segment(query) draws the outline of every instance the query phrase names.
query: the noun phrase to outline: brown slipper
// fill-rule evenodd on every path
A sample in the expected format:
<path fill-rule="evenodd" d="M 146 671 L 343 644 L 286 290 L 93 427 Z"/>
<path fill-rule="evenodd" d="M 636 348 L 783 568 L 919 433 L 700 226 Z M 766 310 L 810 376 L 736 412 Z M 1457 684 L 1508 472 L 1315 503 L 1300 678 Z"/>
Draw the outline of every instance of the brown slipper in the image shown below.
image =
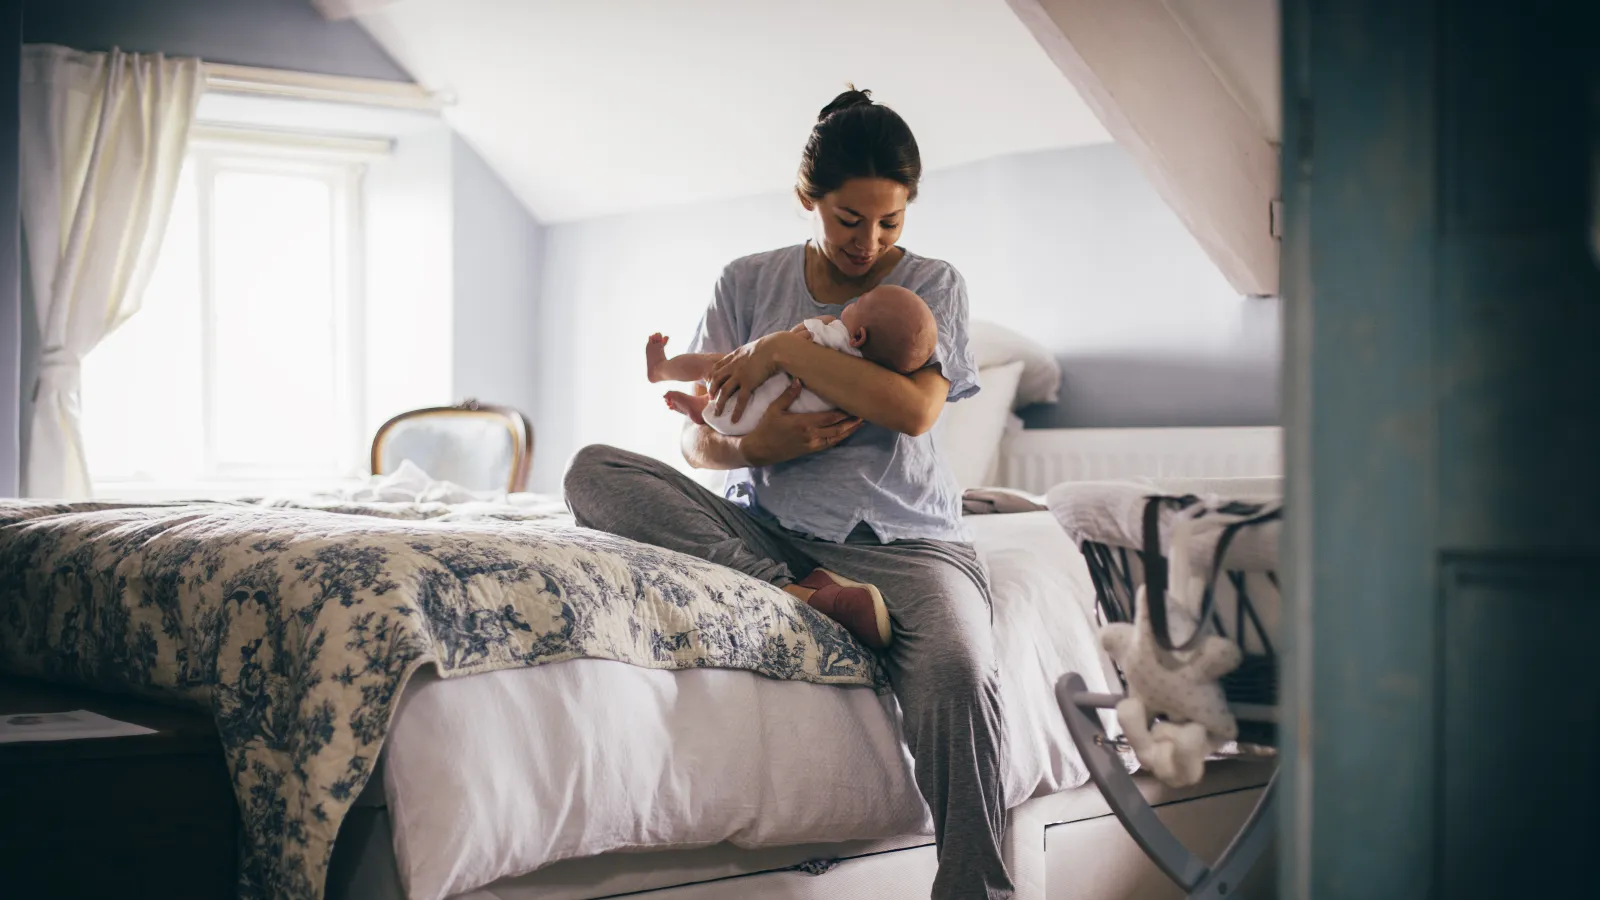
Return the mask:
<path fill-rule="evenodd" d="M 892 639 L 890 617 L 880 591 L 874 586 L 847 579 L 823 569 L 817 569 L 796 584 L 815 591 L 806 603 L 843 626 L 862 643 L 871 649 L 880 650 L 887 646 Z"/>

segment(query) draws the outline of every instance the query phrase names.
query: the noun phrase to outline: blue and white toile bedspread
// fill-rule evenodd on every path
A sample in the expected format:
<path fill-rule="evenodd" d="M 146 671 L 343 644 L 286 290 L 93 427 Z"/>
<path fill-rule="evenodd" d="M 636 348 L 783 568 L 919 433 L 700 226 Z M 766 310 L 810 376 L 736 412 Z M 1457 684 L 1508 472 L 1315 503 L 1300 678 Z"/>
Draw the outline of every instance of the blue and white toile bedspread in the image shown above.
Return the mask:
<path fill-rule="evenodd" d="M 241 896 L 320 899 L 338 826 L 372 771 L 406 679 L 430 662 L 446 677 L 590 656 L 655 668 L 728 667 L 782 679 L 887 689 L 878 661 L 831 622 L 771 585 L 687 556 L 576 527 L 558 504 L 193 503 L 148 505 L 0 501 L 0 669 L 206 707 L 216 720 L 242 814 Z"/>

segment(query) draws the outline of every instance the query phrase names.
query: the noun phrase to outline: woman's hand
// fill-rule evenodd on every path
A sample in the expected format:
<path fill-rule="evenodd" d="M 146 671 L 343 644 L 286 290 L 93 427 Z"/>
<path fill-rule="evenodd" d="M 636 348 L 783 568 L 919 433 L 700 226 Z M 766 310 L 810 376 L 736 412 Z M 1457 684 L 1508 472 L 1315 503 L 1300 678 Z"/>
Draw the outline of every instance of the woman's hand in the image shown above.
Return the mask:
<path fill-rule="evenodd" d="M 715 414 L 721 415 L 730 399 L 734 401 L 733 423 L 739 422 L 755 390 L 769 378 L 778 373 L 779 367 L 775 353 L 779 341 L 797 339 L 791 332 L 775 332 L 743 346 L 728 354 L 716 363 L 707 382 Z"/>
<path fill-rule="evenodd" d="M 827 449 L 845 440 L 862 426 L 862 420 L 837 410 L 814 413 L 790 413 L 787 408 L 799 395 L 803 385 L 795 378 L 787 390 L 772 403 L 755 428 L 741 439 L 740 448 L 747 464 L 756 468 L 787 461 Z"/>

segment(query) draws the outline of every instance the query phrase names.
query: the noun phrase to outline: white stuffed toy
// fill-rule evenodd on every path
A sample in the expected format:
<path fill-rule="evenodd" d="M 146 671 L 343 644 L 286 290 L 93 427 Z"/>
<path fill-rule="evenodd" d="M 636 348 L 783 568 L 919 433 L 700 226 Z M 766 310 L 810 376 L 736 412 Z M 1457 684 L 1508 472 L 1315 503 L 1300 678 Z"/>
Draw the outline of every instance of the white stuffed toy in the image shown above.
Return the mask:
<path fill-rule="evenodd" d="M 1138 589 L 1134 623 L 1110 623 L 1101 630 L 1101 644 L 1121 668 L 1129 693 L 1115 708 L 1125 737 L 1142 766 L 1171 787 L 1185 787 L 1196 783 L 1203 777 L 1205 757 L 1223 744 L 1237 738 L 1237 726 L 1217 679 L 1239 666 L 1242 656 L 1237 644 L 1215 635 L 1206 635 L 1190 651 L 1167 651 L 1157 643 L 1149 616 L 1144 587 Z M 1175 571 L 1174 587 L 1189 584 L 1186 574 Z M 1153 717 L 1163 714 L 1168 720 L 1149 725 Z"/>

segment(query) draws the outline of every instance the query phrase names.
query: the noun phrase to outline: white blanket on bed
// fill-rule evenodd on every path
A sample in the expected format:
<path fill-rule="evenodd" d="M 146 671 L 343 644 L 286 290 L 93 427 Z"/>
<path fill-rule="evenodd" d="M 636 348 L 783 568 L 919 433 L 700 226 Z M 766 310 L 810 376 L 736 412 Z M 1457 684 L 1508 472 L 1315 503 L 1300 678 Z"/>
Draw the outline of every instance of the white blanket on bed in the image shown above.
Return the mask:
<path fill-rule="evenodd" d="M 580 660 L 443 681 L 419 673 L 401 701 L 386 750 L 385 787 L 401 876 L 411 900 L 436 900 L 563 859 L 633 848 L 668 848 L 731 842 L 742 847 L 888 837 L 930 832 L 928 813 L 916 789 L 893 698 L 862 689 L 783 682 L 733 670 L 654 671 L 602 660 Z M 1053 684 L 1065 671 L 1081 671 L 1093 690 L 1106 690 L 1107 663 L 1093 635 L 1091 586 L 1084 561 L 1048 513 L 981 516 L 970 521 L 994 583 L 996 637 L 1008 733 L 1007 798 L 1012 806 L 1037 795 L 1079 786 L 1087 778 L 1053 701 Z"/>

